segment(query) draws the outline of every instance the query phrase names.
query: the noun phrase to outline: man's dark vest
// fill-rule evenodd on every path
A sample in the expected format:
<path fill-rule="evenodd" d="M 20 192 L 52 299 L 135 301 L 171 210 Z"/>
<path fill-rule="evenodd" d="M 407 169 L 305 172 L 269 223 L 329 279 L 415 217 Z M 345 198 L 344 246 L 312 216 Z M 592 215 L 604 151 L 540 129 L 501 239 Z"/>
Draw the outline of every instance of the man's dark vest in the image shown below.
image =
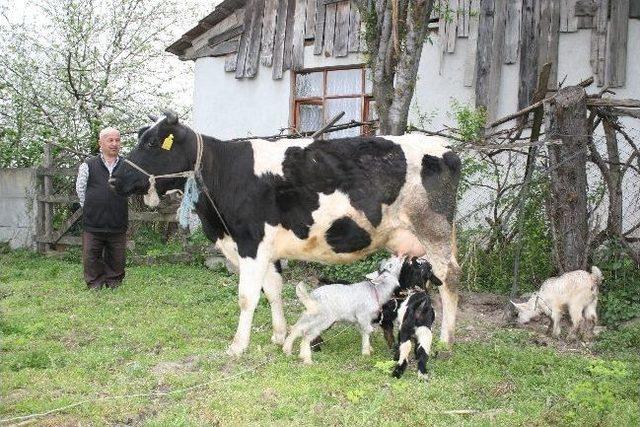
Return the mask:
<path fill-rule="evenodd" d="M 85 231 L 92 232 L 103 232 L 118 233 L 127 231 L 128 221 L 128 206 L 127 197 L 118 195 L 108 187 L 109 172 L 99 155 L 87 159 L 85 162 L 88 166 L 89 174 L 86 190 L 83 211 L 83 226 Z M 114 171 L 118 169 L 122 163 L 121 158 Z"/>

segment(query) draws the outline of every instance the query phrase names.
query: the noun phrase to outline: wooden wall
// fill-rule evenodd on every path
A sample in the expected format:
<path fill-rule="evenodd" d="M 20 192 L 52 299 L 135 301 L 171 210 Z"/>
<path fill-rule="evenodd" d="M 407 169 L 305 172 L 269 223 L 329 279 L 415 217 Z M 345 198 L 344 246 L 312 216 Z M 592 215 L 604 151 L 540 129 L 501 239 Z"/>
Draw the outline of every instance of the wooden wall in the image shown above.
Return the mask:
<path fill-rule="evenodd" d="M 348 0 L 247 0 L 241 22 L 237 22 L 237 14 L 229 17 L 207 33 L 209 38 L 205 45 L 194 49 L 190 55 L 184 55 L 183 59 L 193 59 L 204 56 L 219 56 L 226 55 L 225 71 L 235 72 L 236 78 L 252 78 L 256 76 L 259 66 L 271 68 L 273 79 L 281 79 L 285 70 L 299 70 L 304 68 L 304 46 L 313 44 L 315 55 L 343 57 L 351 53 L 364 51 L 364 41 L 360 38 L 362 25 L 359 12 L 355 4 Z M 220 26 L 224 27 L 224 31 L 217 31 Z"/>
<path fill-rule="evenodd" d="M 554 89 L 557 85 L 558 50 L 560 34 L 590 29 L 592 39 L 590 60 L 598 86 L 620 87 L 625 85 L 629 18 L 640 18 L 640 0 L 438 0 L 440 61 L 460 50 L 458 39 L 468 39 L 465 55 L 464 86 L 475 87 L 477 105 L 487 107 L 490 117 L 497 106 L 495 97 L 500 83 L 502 64 L 520 64 L 519 105 L 524 106 L 530 102 L 540 69 L 547 62 L 552 63 L 549 88 Z M 362 19 L 355 3 L 347 0 L 242 0 L 244 8 L 237 10 L 207 32 L 206 43 L 194 44 L 189 55 L 183 55 L 183 59 L 193 59 L 204 56 L 226 56 L 225 70 L 235 73 L 236 78 L 254 78 L 260 66 L 270 68 L 274 79 L 281 79 L 285 70 L 299 70 L 304 68 L 304 45 L 313 45 L 314 55 L 342 57 L 365 50 Z"/>

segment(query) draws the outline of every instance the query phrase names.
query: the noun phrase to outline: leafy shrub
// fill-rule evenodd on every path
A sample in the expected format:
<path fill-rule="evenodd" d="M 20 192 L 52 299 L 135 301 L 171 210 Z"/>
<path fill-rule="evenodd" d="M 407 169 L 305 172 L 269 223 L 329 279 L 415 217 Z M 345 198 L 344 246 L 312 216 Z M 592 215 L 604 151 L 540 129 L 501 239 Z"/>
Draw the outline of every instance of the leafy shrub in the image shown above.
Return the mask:
<path fill-rule="evenodd" d="M 355 282 L 362 281 L 365 275 L 378 269 L 380 261 L 389 256 L 388 252 L 384 251 L 379 251 L 363 259 L 350 264 L 338 265 L 327 265 L 320 268 L 319 274 L 323 277 L 335 280 L 342 280 L 350 282 Z"/>

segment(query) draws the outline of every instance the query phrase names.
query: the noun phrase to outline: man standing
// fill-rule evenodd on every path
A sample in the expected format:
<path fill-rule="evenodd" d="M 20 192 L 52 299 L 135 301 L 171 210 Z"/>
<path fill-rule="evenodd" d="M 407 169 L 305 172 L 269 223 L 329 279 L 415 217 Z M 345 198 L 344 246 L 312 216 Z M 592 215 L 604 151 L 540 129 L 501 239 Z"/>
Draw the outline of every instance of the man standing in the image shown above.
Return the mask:
<path fill-rule="evenodd" d="M 127 198 L 117 194 L 110 189 L 108 181 L 114 171 L 123 163 L 119 154 L 121 147 L 120 132 L 114 128 L 104 128 L 99 135 L 100 154 L 86 159 L 80 166 L 76 183 L 76 189 L 83 211 L 83 260 L 84 278 L 89 289 L 99 289 L 104 286 L 114 289 L 120 285 L 125 275 L 126 234 L 128 223 L 128 207 Z"/>

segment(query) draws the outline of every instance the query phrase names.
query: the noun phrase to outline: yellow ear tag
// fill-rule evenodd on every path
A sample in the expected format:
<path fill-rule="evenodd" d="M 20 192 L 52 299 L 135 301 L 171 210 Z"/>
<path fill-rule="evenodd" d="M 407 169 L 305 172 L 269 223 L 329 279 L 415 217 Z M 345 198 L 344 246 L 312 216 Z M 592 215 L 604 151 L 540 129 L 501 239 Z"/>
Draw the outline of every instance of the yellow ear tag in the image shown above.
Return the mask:
<path fill-rule="evenodd" d="M 174 138 L 174 136 L 173 134 L 169 134 L 164 140 L 161 146 L 161 148 L 167 150 L 171 150 Z"/>

